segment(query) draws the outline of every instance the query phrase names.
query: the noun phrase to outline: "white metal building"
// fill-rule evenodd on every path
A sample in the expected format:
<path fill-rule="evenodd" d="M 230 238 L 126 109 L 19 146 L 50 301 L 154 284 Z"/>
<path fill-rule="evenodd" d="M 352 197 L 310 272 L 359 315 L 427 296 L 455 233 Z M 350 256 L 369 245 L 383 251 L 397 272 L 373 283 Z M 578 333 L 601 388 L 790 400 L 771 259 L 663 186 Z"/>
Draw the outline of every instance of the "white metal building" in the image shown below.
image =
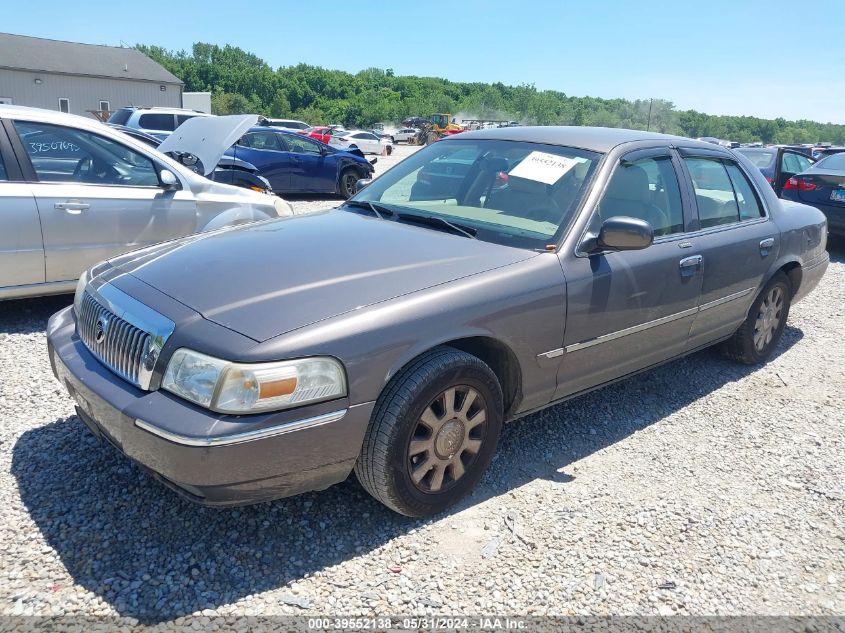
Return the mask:
<path fill-rule="evenodd" d="M 0 33 L 0 102 L 51 109 L 89 116 L 91 111 L 113 110 L 128 105 L 181 107 L 183 83 L 159 64 L 136 49 L 76 43 Z"/>

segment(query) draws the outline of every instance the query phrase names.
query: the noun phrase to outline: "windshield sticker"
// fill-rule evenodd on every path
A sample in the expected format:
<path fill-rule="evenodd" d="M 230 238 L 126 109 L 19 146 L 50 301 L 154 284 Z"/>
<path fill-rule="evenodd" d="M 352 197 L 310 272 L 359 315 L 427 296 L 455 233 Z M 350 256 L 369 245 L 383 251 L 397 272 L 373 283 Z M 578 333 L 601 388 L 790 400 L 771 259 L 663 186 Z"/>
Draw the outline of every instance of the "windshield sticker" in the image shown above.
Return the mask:
<path fill-rule="evenodd" d="M 540 182 L 550 185 L 555 183 L 581 161 L 575 159 L 538 151 L 531 151 L 520 163 L 510 170 L 509 175 Z"/>

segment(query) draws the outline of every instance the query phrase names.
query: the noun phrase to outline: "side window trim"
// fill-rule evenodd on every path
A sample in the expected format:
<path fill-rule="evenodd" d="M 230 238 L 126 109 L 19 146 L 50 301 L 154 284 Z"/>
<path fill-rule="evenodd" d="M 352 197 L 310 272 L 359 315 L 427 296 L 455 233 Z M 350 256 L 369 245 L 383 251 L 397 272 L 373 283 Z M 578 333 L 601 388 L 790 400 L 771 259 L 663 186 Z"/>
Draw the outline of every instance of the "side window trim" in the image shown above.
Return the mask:
<path fill-rule="evenodd" d="M 15 128 L 11 119 L 4 119 L 2 122 L 7 133 L 11 148 L 17 159 L 17 163 L 21 174 L 21 180 L 25 182 L 39 182 L 38 178 L 32 165 L 31 161 Z"/>
<path fill-rule="evenodd" d="M 6 175 L 7 181 L 12 182 L 24 180 L 21 170 L 9 139 L 7 125 L 5 120 L 0 120 L 0 159 L 3 163 Z"/>
<path fill-rule="evenodd" d="M 673 148 L 671 152 L 672 160 L 679 182 L 684 212 L 685 230 L 685 234 L 690 234 L 700 230 L 700 224 L 692 179 L 684 164 L 682 156 L 680 152 L 677 148 Z"/>
<path fill-rule="evenodd" d="M 758 218 L 750 218 L 743 220 L 740 213 L 740 219 L 739 223 L 750 222 L 762 220 L 767 220 L 769 217 L 769 211 L 762 193 L 758 189 L 751 175 L 745 170 L 740 162 L 732 159 L 726 159 L 726 161 L 736 168 L 745 179 L 753 194 L 755 196 L 758 208 L 762 211 L 762 215 Z M 730 171 L 727 171 L 734 191 L 737 187 L 730 176 Z M 739 207 L 739 200 L 737 194 L 737 204 Z"/>

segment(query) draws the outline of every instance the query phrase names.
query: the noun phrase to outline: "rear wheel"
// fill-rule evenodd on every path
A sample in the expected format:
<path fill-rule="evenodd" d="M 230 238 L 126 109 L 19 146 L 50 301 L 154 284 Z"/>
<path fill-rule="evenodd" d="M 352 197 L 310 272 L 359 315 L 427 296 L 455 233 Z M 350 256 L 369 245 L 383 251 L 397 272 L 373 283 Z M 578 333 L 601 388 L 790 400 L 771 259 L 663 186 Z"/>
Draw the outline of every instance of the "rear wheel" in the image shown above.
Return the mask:
<path fill-rule="evenodd" d="M 347 199 L 356 193 L 356 184 L 359 177 L 356 171 L 350 167 L 342 171 L 338 183 L 338 194 L 345 199 Z"/>
<path fill-rule="evenodd" d="M 447 347 L 441 347 L 426 353 L 393 378 L 378 399 L 355 469 L 356 477 L 372 496 L 395 511 L 408 516 L 427 516 L 438 513 L 459 500 L 475 487 L 492 459 L 502 424 L 502 392 L 496 376 L 488 366 L 475 356 Z"/>
<path fill-rule="evenodd" d="M 768 283 L 753 304 L 746 319 L 734 335 L 725 344 L 726 353 L 734 360 L 747 364 L 756 364 L 764 362 L 771 354 L 777 345 L 785 328 L 791 303 L 792 289 L 788 277 L 779 271 Z"/>

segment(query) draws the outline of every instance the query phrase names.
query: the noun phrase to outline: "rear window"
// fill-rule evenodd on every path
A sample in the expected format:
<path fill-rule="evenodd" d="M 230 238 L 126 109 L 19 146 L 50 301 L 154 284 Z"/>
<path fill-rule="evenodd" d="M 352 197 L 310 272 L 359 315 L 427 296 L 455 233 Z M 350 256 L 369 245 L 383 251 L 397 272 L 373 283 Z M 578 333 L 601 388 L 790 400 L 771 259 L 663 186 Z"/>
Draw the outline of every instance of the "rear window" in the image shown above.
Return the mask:
<path fill-rule="evenodd" d="M 176 116 L 177 120 L 177 127 L 182 124 L 186 121 L 190 119 L 195 118 L 196 115 L 178 115 Z"/>
<path fill-rule="evenodd" d="M 757 150 L 753 151 L 749 151 L 737 150 L 745 156 L 758 168 L 766 168 L 773 164 L 776 152 L 772 151 L 761 151 Z"/>
<path fill-rule="evenodd" d="M 127 109 L 123 108 L 117 110 L 109 117 L 108 122 L 114 124 L 125 125 L 128 121 L 131 115 L 132 110 Z"/>
<path fill-rule="evenodd" d="M 817 162 L 813 168 L 818 169 L 841 170 L 845 171 L 845 153 L 838 153 L 826 157 Z"/>
<path fill-rule="evenodd" d="M 142 114 L 139 118 L 139 126 L 142 128 L 152 130 L 173 131 L 175 128 L 174 116 L 172 114 L 154 113 L 148 113 L 146 114 Z"/>

